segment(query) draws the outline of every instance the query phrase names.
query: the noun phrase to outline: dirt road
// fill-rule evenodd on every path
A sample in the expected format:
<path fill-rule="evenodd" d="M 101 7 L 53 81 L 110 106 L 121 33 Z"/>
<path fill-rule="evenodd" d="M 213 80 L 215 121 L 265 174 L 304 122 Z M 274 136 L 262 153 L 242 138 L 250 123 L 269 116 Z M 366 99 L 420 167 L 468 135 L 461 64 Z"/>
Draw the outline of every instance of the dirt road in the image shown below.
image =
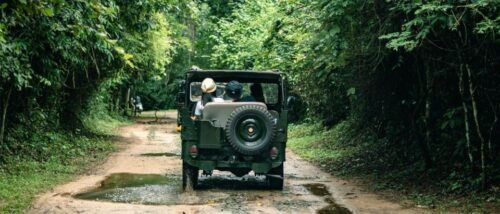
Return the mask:
<path fill-rule="evenodd" d="M 69 183 L 60 186 L 40 196 L 28 213 L 316 213 L 419 213 L 423 211 L 404 209 L 397 204 L 385 201 L 373 194 L 364 191 L 348 182 L 333 177 L 299 158 L 290 151 L 287 151 L 287 160 L 285 164 L 285 189 L 281 191 L 266 190 L 263 178 L 251 176 L 240 178 L 233 176 L 229 173 L 215 172 L 213 176 L 200 178 L 200 189 L 192 192 L 181 192 L 181 181 L 180 139 L 175 130 L 175 113 L 169 113 L 167 123 L 159 124 L 135 124 L 119 129 L 120 140 L 126 148 L 110 156 L 104 164 Z"/>

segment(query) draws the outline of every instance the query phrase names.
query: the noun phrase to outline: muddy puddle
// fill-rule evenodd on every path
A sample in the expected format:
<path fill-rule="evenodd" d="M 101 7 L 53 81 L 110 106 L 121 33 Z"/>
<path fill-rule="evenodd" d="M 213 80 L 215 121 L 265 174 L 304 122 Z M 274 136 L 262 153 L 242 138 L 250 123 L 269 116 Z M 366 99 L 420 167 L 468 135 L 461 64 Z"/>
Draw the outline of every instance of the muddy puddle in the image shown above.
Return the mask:
<path fill-rule="evenodd" d="M 145 153 L 141 154 L 141 156 L 152 157 L 158 157 L 162 156 L 171 157 L 176 157 L 181 155 L 179 154 L 166 152 L 164 153 Z"/>
<path fill-rule="evenodd" d="M 285 200 L 290 196 L 289 190 L 279 191 L 273 191 L 268 189 L 264 176 L 250 176 L 238 177 L 225 174 L 216 176 L 201 176 L 199 180 L 199 185 L 196 191 L 187 192 L 183 192 L 181 188 L 181 177 L 177 175 L 116 173 L 110 175 L 103 180 L 98 187 L 89 191 L 75 195 L 74 197 L 80 199 L 98 201 L 104 201 L 135 204 L 160 205 L 178 205 L 182 204 L 187 205 L 220 204 L 221 209 L 228 210 L 232 210 L 246 202 L 260 200 L 264 198 L 270 198 L 277 199 L 276 203 L 277 207 L 281 207 L 285 210 L 292 207 L 299 208 L 306 208 L 318 203 L 313 201 L 293 200 Z M 348 209 L 337 204 L 326 186 L 320 183 L 312 183 L 296 186 L 291 186 L 288 188 L 302 188 L 305 194 L 309 193 L 322 198 L 328 205 L 316 211 L 321 214 L 325 213 L 342 214 L 351 213 Z M 152 153 L 156 155 L 162 153 Z"/>
<path fill-rule="evenodd" d="M 202 194 L 198 194 L 195 192 L 183 192 L 181 189 L 181 177 L 173 176 L 167 176 L 155 174 L 142 174 L 116 173 L 109 176 L 102 182 L 99 187 L 90 191 L 75 195 L 75 198 L 88 200 L 101 201 L 106 201 L 137 204 L 158 205 L 168 205 L 185 204 L 192 205 L 218 203 L 229 197 L 229 194 L 220 193 Z"/>
<path fill-rule="evenodd" d="M 99 187 L 89 191 L 75 195 L 74 197 L 79 199 L 99 201 L 105 201 L 136 204 L 159 205 L 172 205 L 185 204 L 189 205 L 212 204 L 224 202 L 225 204 L 230 199 L 241 199 L 241 201 L 251 201 L 259 198 L 259 192 L 251 190 L 259 190 L 264 189 L 265 183 L 261 179 L 255 178 L 233 178 L 225 176 L 219 177 L 200 177 L 199 187 L 196 191 L 190 192 L 183 192 L 181 188 L 181 177 L 172 175 L 146 174 L 114 173 L 107 177 L 101 182 Z M 248 190 L 244 192 L 238 191 L 243 189 Z"/>
<path fill-rule="evenodd" d="M 88 200 L 120 202 L 129 203 L 154 204 L 175 204 L 179 200 L 178 197 L 182 192 L 180 189 L 180 178 L 155 174 L 141 174 L 119 173 L 108 175 L 98 188 L 82 193 L 75 195 L 75 198 Z"/>
<path fill-rule="evenodd" d="M 312 183 L 308 184 L 305 184 L 304 187 L 310 192 L 314 195 L 317 196 L 324 198 L 324 202 L 328 203 L 328 205 L 318 210 L 317 211 L 318 214 L 348 214 L 352 213 L 352 212 L 348 210 L 348 209 L 337 204 L 328 189 L 324 184 L 318 183 Z"/>

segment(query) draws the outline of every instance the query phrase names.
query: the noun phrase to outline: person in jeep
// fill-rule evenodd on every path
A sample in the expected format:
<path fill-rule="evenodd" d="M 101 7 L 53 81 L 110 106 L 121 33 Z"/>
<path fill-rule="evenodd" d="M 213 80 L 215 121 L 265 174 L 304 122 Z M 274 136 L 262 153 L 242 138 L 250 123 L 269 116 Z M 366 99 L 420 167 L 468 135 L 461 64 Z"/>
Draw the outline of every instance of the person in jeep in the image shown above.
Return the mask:
<path fill-rule="evenodd" d="M 258 83 L 255 83 L 250 86 L 250 95 L 248 95 L 242 98 L 241 101 L 248 102 L 261 102 L 265 103 L 265 99 L 263 93 L 262 85 Z"/>
<path fill-rule="evenodd" d="M 213 79 L 211 78 L 206 78 L 202 81 L 201 86 L 202 94 L 201 99 L 202 100 L 198 101 L 195 107 L 194 116 L 197 118 L 201 117 L 204 106 L 210 102 L 223 102 L 225 101 L 221 98 L 217 97 L 216 94 L 217 87 Z"/>
<path fill-rule="evenodd" d="M 239 102 L 241 98 L 243 91 L 243 87 L 238 81 L 234 80 L 233 80 L 226 84 L 225 90 L 228 97 L 234 102 Z"/>
<path fill-rule="evenodd" d="M 200 172 L 204 175 L 212 175 L 213 170 L 229 171 L 238 176 L 243 176 L 253 171 L 255 175 L 264 175 L 270 188 L 283 190 L 284 176 L 283 166 L 285 159 L 285 150 L 287 138 L 287 115 L 288 111 L 285 104 L 286 98 L 285 84 L 281 73 L 272 71 L 258 71 L 192 70 L 187 72 L 183 89 L 178 96 L 178 123 L 181 128 L 182 150 L 181 156 L 183 161 L 182 176 L 183 180 L 182 185 L 183 189 L 196 189 Z M 212 78 L 217 88 L 214 92 L 211 86 L 206 92 L 212 91 L 218 96 L 225 96 L 229 98 L 224 102 L 206 102 L 201 111 L 200 117 L 196 118 L 189 117 L 196 111 L 195 105 L 202 101 L 203 93 L 202 81 L 208 78 Z M 261 86 L 262 96 L 258 98 L 258 91 L 250 89 L 257 84 Z M 253 96 L 253 100 L 244 101 L 241 97 Z"/>

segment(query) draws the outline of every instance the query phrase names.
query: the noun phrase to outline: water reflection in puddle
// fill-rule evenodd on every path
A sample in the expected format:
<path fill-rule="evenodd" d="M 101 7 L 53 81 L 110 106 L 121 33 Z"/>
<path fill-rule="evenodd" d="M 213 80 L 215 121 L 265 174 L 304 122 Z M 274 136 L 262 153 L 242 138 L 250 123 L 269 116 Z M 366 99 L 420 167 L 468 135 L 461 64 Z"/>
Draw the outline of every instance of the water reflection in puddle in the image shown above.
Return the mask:
<path fill-rule="evenodd" d="M 176 205 L 181 204 L 188 205 L 211 204 L 219 203 L 221 208 L 227 210 L 235 209 L 245 203 L 265 198 L 273 198 L 278 201 L 283 201 L 283 196 L 288 196 L 288 191 L 269 191 L 264 178 L 251 176 L 245 176 L 242 178 L 226 175 L 222 175 L 211 177 L 201 177 L 198 190 L 190 192 L 183 192 L 181 188 L 181 177 L 177 175 L 139 174 L 123 173 L 116 173 L 108 176 L 101 182 L 99 187 L 89 191 L 75 195 L 75 198 L 88 200 L 116 202 L 138 204 L 161 205 Z M 325 185 L 317 183 L 303 185 L 305 189 L 313 194 L 322 198 L 329 205 L 317 211 L 319 213 L 333 213 L 338 214 L 351 213 L 349 210 L 336 204 L 333 198 Z M 310 207 L 312 202 L 302 203 L 293 198 L 292 203 L 297 209 L 301 207 Z"/>
<path fill-rule="evenodd" d="M 317 213 L 322 214 L 348 214 L 352 213 L 352 212 L 348 210 L 348 209 L 337 204 L 336 203 L 328 189 L 324 184 L 318 183 L 312 183 L 308 184 L 305 184 L 304 187 L 314 195 L 316 196 L 323 197 L 325 202 L 328 203 L 328 206 L 324 207 L 319 210 L 317 210 Z"/>
<path fill-rule="evenodd" d="M 99 187 L 90 191 L 78 194 L 74 197 L 81 199 L 92 200 L 98 200 L 118 202 L 135 203 L 139 202 L 147 204 L 157 204 L 161 202 L 167 203 L 175 200 L 174 196 L 177 196 L 180 191 L 176 184 L 178 179 L 155 174 L 141 174 L 117 173 L 109 176 L 103 181 L 101 183 Z M 152 194 L 160 196 L 161 197 L 148 197 Z"/>
<path fill-rule="evenodd" d="M 200 178 L 200 185 L 198 191 L 188 192 L 183 192 L 181 188 L 181 177 L 173 175 L 144 174 L 116 173 L 105 178 L 101 183 L 99 187 L 89 191 L 75 195 L 75 198 L 89 200 L 142 204 L 157 205 L 163 205 L 186 204 L 190 205 L 209 204 L 224 202 L 230 198 L 237 196 L 239 198 L 243 197 L 245 201 L 255 200 L 261 191 L 250 191 L 244 192 L 236 191 L 241 189 L 254 190 L 262 189 L 261 185 L 262 181 L 258 179 L 232 179 L 224 176 L 220 177 L 204 177 Z M 235 188 L 237 187 L 247 187 L 245 188 Z"/>
<path fill-rule="evenodd" d="M 75 198 L 88 200 L 105 201 L 128 203 L 134 203 L 156 205 L 192 204 L 199 204 L 214 203 L 222 200 L 228 196 L 225 194 L 210 194 L 210 197 L 197 196 L 194 192 L 188 193 L 184 193 L 181 189 L 181 177 L 166 176 L 154 174 L 142 174 L 116 173 L 109 176 L 103 181 L 99 187 L 90 191 L 75 195 Z"/>

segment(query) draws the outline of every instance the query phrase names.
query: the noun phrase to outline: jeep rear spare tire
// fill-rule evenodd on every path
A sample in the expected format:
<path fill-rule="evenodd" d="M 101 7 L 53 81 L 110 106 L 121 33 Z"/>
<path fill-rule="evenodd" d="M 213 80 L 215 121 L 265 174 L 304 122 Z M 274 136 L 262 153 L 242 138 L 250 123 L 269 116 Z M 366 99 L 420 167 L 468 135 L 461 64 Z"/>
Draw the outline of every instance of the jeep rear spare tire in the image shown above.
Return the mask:
<path fill-rule="evenodd" d="M 259 154 L 265 150 L 268 149 L 275 134 L 275 123 L 273 117 L 264 106 L 258 105 L 250 105 L 244 105 L 237 108 L 229 115 L 225 130 L 226 136 L 232 147 L 237 151 L 245 155 L 254 155 Z"/>

